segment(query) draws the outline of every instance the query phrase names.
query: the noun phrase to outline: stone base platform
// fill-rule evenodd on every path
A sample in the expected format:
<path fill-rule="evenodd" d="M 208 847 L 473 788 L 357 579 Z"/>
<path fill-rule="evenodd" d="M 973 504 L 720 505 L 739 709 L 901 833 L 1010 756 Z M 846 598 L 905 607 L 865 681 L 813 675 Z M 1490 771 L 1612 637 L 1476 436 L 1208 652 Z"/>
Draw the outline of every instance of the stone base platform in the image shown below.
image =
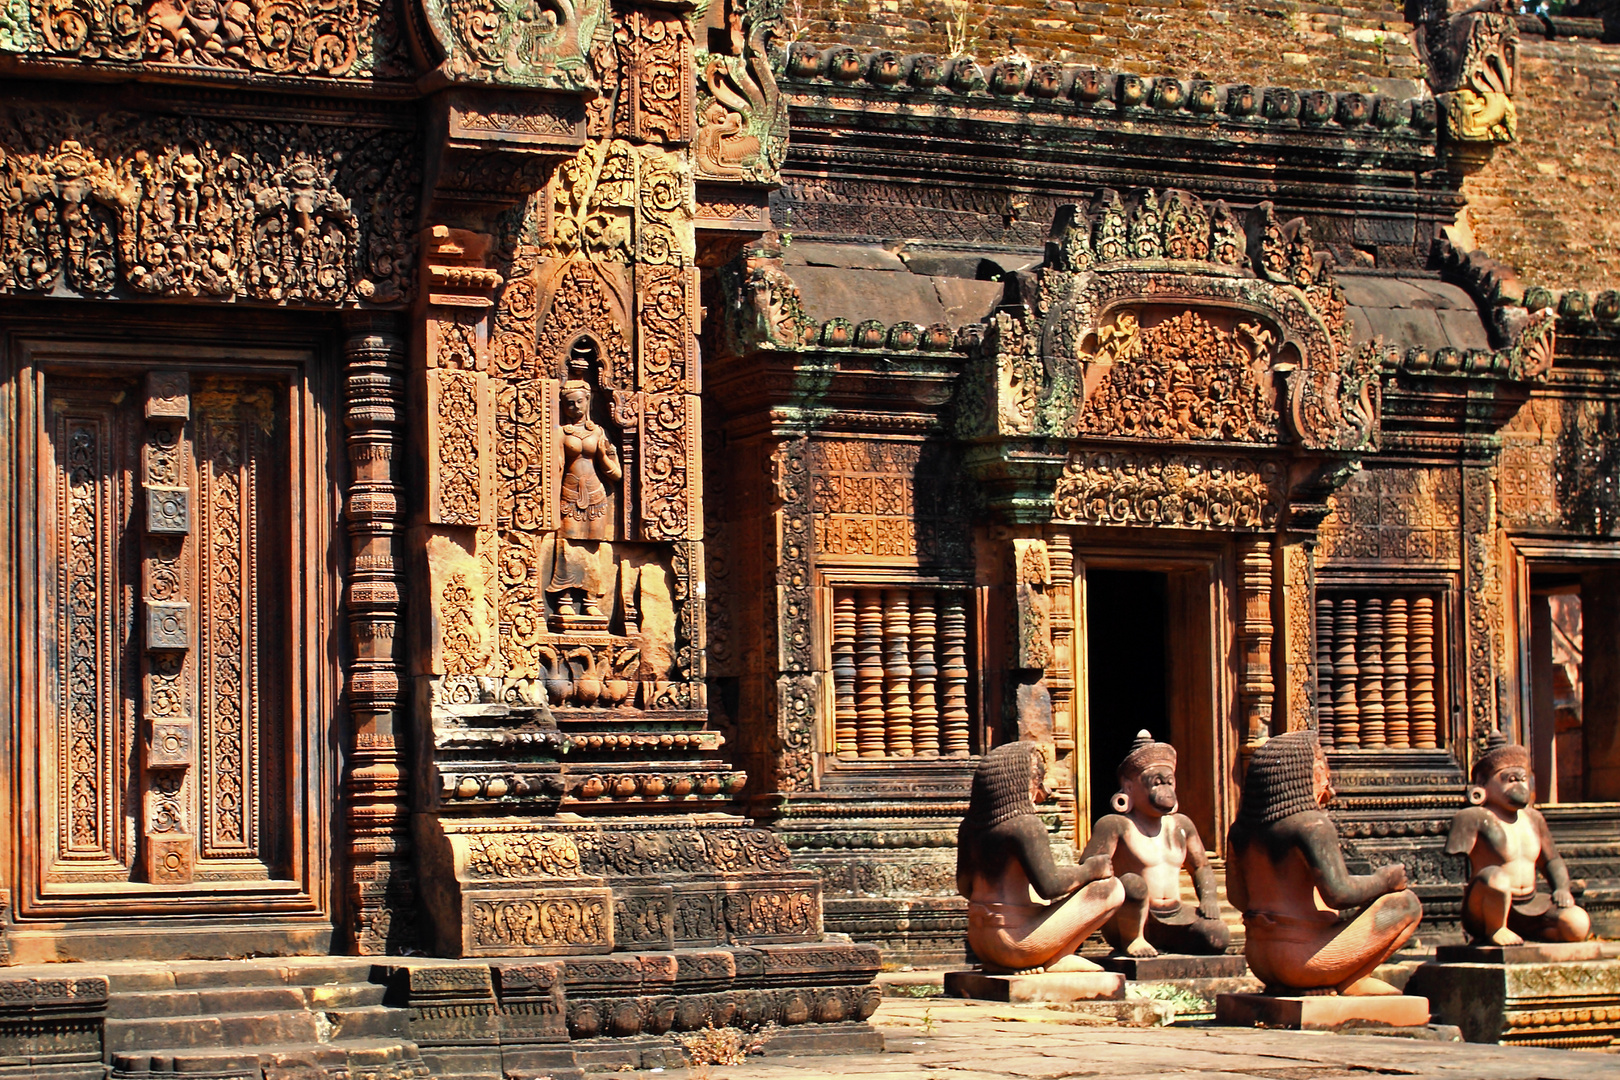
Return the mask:
<path fill-rule="evenodd" d="M 1518 950 L 1500 950 L 1504 957 L 1480 963 L 1440 962 L 1425 964 L 1414 972 L 1407 987 L 1432 999 L 1437 1019 L 1460 1027 L 1467 1042 L 1577 1049 L 1620 1049 L 1620 959 L 1555 962 L 1517 962 Z"/>
<path fill-rule="evenodd" d="M 1177 954 L 1162 954 L 1156 957 L 1146 958 L 1113 955 L 1098 961 L 1106 970 L 1123 974 L 1130 981 L 1165 981 L 1195 979 L 1240 978 L 1248 974 L 1245 958 L 1240 954 L 1209 956 Z"/>
<path fill-rule="evenodd" d="M 1532 963 L 1567 963 L 1604 959 L 1603 943 L 1595 940 L 1576 943 L 1550 943 L 1530 942 L 1517 946 L 1501 946 L 1485 944 L 1445 945 L 1436 948 L 1436 962 L 1443 963 L 1525 964 Z"/>
<path fill-rule="evenodd" d="M 956 971 L 946 973 L 944 980 L 945 996 L 1013 1003 L 1060 1003 L 1095 1000 L 1123 1000 L 1126 995 L 1126 977 L 1116 972 L 1071 972 L 1018 975 L 992 975 L 979 971 Z"/>
<path fill-rule="evenodd" d="M 1427 999 L 1410 995 L 1387 996 L 1356 996 L 1318 995 L 1294 997 L 1263 994 L 1221 994 L 1216 999 L 1216 1023 L 1246 1027 L 1258 1026 L 1305 1030 L 1331 1030 L 1352 1027 L 1419 1027 L 1429 1024 L 1430 1006 Z"/>

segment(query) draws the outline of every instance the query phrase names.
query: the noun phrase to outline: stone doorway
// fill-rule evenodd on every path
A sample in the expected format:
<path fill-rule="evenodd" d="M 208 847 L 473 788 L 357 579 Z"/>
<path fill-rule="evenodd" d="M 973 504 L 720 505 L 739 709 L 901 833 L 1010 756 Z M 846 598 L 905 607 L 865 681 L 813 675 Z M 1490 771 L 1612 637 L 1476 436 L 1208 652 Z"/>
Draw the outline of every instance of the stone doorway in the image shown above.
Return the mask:
<path fill-rule="evenodd" d="M 1094 821 L 1110 812 L 1109 800 L 1117 788 L 1115 770 L 1138 730 L 1145 729 L 1179 749 L 1178 786 L 1182 811 L 1190 815 L 1212 850 L 1217 849 L 1226 826 L 1226 779 L 1236 752 L 1235 738 L 1226 730 L 1231 708 L 1222 705 L 1230 686 L 1218 657 L 1227 653 L 1221 642 L 1228 639 L 1222 617 L 1222 560 L 1216 552 L 1168 553 L 1160 556 L 1076 551 L 1077 662 L 1076 713 L 1076 817 L 1082 843 Z"/>
<path fill-rule="evenodd" d="M 17 807 L 5 844 L 16 923 L 10 936 L 16 959 L 81 960 L 327 951 L 331 919 L 323 917 L 327 852 L 318 846 L 330 797 L 322 705 L 336 686 L 330 659 L 316 641 L 336 593 L 326 553 L 332 512 L 326 485 L 323 427 L 310 383 L 310 351 L 265 349 L 250 358 L 186 344 L 124 345 L 17 336 L 11 351 L 14 395 L 8 419 L 19 443 L 9 487 L 8 549 L 23 552 L 4 587 L 34 617 L 14 625 L 19 707 L 0 731 Z"/>

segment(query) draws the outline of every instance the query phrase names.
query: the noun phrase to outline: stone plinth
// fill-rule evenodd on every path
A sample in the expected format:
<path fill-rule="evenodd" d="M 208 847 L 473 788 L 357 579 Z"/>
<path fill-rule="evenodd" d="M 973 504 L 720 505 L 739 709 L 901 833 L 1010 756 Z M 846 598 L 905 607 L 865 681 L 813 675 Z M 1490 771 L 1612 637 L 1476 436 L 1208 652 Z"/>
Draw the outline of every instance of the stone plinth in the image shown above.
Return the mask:
<path fill-rule="evenodd" d="M 1429 1001 L 1422 997 L 1403 995 L 1381 996 L 1341 996 L 1337 995 L 1283 996 L 1264 994 L 1220 994 L 1216 1002 L 1216 1019 L 1218 1023 L 1239 1026 L 1259 1026 L 1306 1030 L 1329 1030 L 1344 1027 L 1367 1026 L 1411 1027 L 1426 1025 L 1430 1018 Z"/>
<path fill-rule="evenodd" d="M 1427 963 L 1414 972 L 1407 988 L 1431 998 L 1437 1020 L 1458 1026 L 1468 1042 L 1567 1048 L 1608 1048 L 1620 1043 L 1620 959 L 1558 962 L 1514 962 L 1510 959 L 1481 963 Z M 1517 950 L 1498 950 L 1512 955 Z"/>
<path fill-rule="evenodd" d="M 1583 942 L 1546 943 L 1530 942 L 1517 946 L 1504 946 L 1474 944 L 1441 946 L 1436 949 L 1437 963 L 1512 964 L 1567 963 L 1604 959 L 1603 944 L 1595 940 Z"/>
<path fill-rule="evenodd" d="M 1120 1000 L 1125 998 L 1125 976 L 1115 972 L 1071 972 L 1016 975 L 990 975 L 980 971 L 956 971 L 945 974 L 944 986 L 946 996 L 970 998 L 1011 1003 L 1060 1003 L 1094 1000 Z"/>
<path fill-rule="evenodd" d="M 1246 960 L 1242 954 L 1207 956 L 1176 954 L 1162 954 L 1156 957 L 1142 958 L 1126 956 L 1111 956 L 1099 961 L 1107 971 L 1123 974 L 1129 981 L 1155 981 L 1218 978 L 1241 978 L 1247 974 Z"/>
<path fill-rule="evenodd" d="M 56 1080 L 98 1080 L 105 1075 L 103 1061 L 103 1026 L 109 993 L 108 980 L 103 976 L 58 977 L 32 978 L 20 975 L 0 978 L 0 1075 L 46 1077 Z"/>

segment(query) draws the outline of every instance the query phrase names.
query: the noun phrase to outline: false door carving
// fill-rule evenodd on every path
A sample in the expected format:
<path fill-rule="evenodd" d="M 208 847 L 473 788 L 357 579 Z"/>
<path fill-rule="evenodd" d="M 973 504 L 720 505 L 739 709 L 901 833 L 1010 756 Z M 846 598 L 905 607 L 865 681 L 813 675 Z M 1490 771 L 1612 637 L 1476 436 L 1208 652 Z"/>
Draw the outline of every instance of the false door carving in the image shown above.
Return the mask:
<path fill-rule="evenodd" d="M 42 914 L 106 914 L 120 903 L 184 895 L 188 911 L 251 900 L 254 892 L 279 905 L 311 897 L 300 838 L 309 836 L 309 822 L 298 819 L 309 764 L 294 756 L 312 741 L 303 726 L 299 633 L 308 572 L 298 508 L 300 386 L 294 369 L 225 373 L 205 367 L 103 364 L 94 369 L 43 369 L 37 376 L 36 529 L 39 620 L 36 678 L 37 734 L 23 766 L 33 768 L 32 886 L 27 905 Z"/>

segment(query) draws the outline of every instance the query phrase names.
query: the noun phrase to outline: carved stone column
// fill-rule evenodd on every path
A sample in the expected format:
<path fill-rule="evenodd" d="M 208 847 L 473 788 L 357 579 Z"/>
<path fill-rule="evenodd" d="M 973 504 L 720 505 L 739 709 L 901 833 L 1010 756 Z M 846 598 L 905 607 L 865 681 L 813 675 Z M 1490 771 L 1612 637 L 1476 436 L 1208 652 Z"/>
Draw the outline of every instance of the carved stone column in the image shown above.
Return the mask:
<path fill-rule="evenodd" d="M 352 732 L 344 785 L 348 806 L 351 882 L 349 930 L 354 951 L 361 954 L 391 953 L 416 943 L 416 893 L 411 856 L 408 786 L 401 741 L 405 734 L 398 630 L 402 613 L 399 539 L 404 512 L 399 484 L 405 351 L 401 317 L 393 314 L 360 312 L 346 317 L 346 422 L 350 477 L 344 511 L 351 544 L 345 607 L 350 626 L 351 656 L 348 687 Z"/>
<path fill-rule="evenodd" d="M 1240 658 L 1239 708 L 1244 727 L 1243 753 L 1247 756 L 1270 735 L 1275 687 L 1271 659 L 1273 628 L 1271 605 L 1272 579 L 1272 541 L 1267 537 L 1248 537 L 1240 541 L 1242 610 Z"/>

